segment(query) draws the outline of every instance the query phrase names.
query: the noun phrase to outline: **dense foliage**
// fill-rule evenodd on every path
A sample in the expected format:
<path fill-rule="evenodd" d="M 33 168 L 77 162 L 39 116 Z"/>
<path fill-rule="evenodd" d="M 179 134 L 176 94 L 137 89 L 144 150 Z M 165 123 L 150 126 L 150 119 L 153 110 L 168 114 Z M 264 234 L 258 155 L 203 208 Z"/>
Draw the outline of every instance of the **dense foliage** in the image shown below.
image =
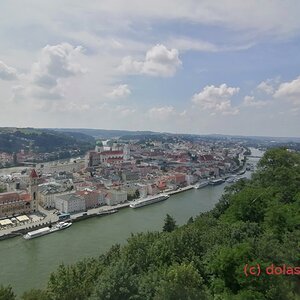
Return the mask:
<path fill-rule="evenodd" d="M 57 271 L 50 276 L 48 287 L 42 299 L 55 299 L 59 300 L 78 299 L 144 299 L 178 300 L 183 299 L 229 299 L 250 300 L 275 299 L 279 300 L 300 299 L 300 275 L 267 275 L 264 270 L 273 264 L 278 267 L 283 265 L 295 267 L 300 266 L 299 250 L 300 232 L 300 154 L 291 153 L 283 149 L 273 149 L 268 151 L 260 161 L 258 170 L 251 180 L 241 180 L 227 188 L 220 201 L 213 210 L 194 219 L 190 219 L 187 224 L 175 229 L 175 223 L 169 215 L 165 220 L 165 224 L 174 224 L 172 230 L 143 233 L 132 235 L 125 246 L 114 245 L 106 254 L 96 258 L 90 258 L 69 266 L 61 265 Z M 262 272 L 260 276 L 245 276 L 244 271 L 245 263 L 254 266 L 260 264 Z M 26 299 L 36 299 L 32 290 L 33 298 L 27 292 Z"/>

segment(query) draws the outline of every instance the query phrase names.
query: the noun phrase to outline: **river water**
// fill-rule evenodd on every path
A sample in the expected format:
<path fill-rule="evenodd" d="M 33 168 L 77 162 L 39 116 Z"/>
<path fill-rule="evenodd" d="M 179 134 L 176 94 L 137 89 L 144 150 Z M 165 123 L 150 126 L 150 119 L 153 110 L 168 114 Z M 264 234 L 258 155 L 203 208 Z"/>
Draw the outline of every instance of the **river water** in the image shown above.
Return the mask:
<path fill-rule="evenodd" d="M 162 202 L 136 209 L 126 208 L 121 210 L 116 214 L 97 218 L 93 218 L 73 224 L 70 228 L 50 235 L 31 240 L 25 240 L 21 237 L 0 241 L 0 284 L 11 284 L 15 292 L 20 295 L 23 292 L 32 288 L 44 288 L 51 272 L 55 271 L 60 263 L 71 264 L 85 257 L 98 256 L 104 253 L 115 243 L 124 243 L 131 233 L 159 230 L 162 230 L 164 217 L 168 214 L 172 215 L 175 219 L 178 225 L 184 224 L 192 216 L 196 216 L 200 213 L 212 209 L 218 201 L 227 183 L 217 186 L 209 186 L 199 190 L 193 189 L 179 194 L 173 195 L 167 200 Z M 245 176 L 250 177 L 250 172 L 247 172 Z M 257 158 L 250 161 L 256 162 Z"/>

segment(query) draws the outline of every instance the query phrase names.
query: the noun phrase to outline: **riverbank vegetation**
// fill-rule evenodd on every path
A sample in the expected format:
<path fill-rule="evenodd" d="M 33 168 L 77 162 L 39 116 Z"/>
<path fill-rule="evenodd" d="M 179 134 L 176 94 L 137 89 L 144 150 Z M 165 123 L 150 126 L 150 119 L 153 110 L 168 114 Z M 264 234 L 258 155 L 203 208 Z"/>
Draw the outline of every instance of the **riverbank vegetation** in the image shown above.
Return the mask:
<path fill-rule="evenodd" d="M 124 246 L 115 245 L 105 254 L 97 258 L 89 258 L 70 266 L 62 265 L 50 277 L 46 290 L 31 290 L 23 295 L 21 299 L 53 299 L 57 300 L 82 299 L 110 299 L 114 300 L 137 299 L 146 300 L 213 299 L 252 300 L 275 299 L 279 300 L 300 299 L 300 276 L 286 272 L 291 269 L 295 273 L 300 265 L 299 252 L 300 230 L 300 155 L 283 149 L 272 149 L 266 152 L 251 180 L 241 180 L 225 189 L 225 193 L 213 210 L 188 221 L 186 225 L 177 227 L 171 216 L 166 216 L 164 231 L 133 234 Z M 266 268 L 270 269 L 280 266 L 282 271 L 279 275 L 266 274 Z M 11 289 L 2 287 L 3 291 L 11 295 Z M 252 266 L 254 275 L 250 275 L 248 267 Z M 258 265 L 262 271 L 258 277 Z M 246 269 L 248 277 L 244 274 Z"/>

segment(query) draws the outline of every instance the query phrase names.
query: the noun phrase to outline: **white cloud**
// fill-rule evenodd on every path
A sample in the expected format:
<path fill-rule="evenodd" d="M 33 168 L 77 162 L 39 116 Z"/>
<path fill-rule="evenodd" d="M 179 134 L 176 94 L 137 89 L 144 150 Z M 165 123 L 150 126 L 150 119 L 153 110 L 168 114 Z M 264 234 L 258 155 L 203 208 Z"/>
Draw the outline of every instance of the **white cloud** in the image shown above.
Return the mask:
<path fill-rule="evenodd" d="M 257 86 L 257 90 L 258 90 L 268 95 L 272 95 L 275 91 L 277 86 L 279 85 L 280 81 L 280 77 L 277 77 L 272 79 L 268 79 L 264 81 L 263 81 Z"/>
<path fill-rule="evenodd" d="M 115 113 L 115 112 L 119 114 L 123 117 L 128 117 L 134 114 L 135 112 L 136 114 L 136 109 L 120 106 L 117 106 L 117 107 L 113 109 L 113 113 Z"/>
<path fill-rule="evenodd" d="M 281 83 L 276 91 L 275 90 L 274 97 L 277 98 L 284 100 L 287 100 L 291 102 L 292 102 L 293 105 L 298 106 L 300 105 L 300 76 L 297 78 L 289 82 Z"/>
<path fill-rule="evenodd" d="M 126 84 L 122 84 L 114 88 L 111 92 L 107 94 L 108 97 L 113 99 L 118 98 L 123 98 L 129 96 L 131 93 L 131 91 L 128 85 Z"/>
<path fill-rule="evenodd" d="M 253 43 L 249 43 L 241 45 L 236 45 L 228 46 L 218 45 L 205 41 L 197 39 L 195 39 L 187 37 L 176 37 L 168 40 L 167 43 L 168 46 L 178 49 L 180 51 L 190 51 L 211 52 L 233 51 L 237 51 L 244 50 L 248 49 L 254 45 Z"/>
<path fill-rule="evenodd" d="M 179 58 L 179 54 L 177 49 L 172 49 L 168 50 L 164 45 L 158 44 L 149 50 L 148 50 L 145 57 L 144 61 L 137 61 L 129 56 L 124 58 L 119 69 L 121 72 L 131 74 L 144 74 L 152 76 L 170 77 L 174 75 L 177 69 L 182 63 Z"/>
<path fill-rule="evenodd" d="M 259 108 L 267 105 L 270 102 L 264 101 L 255 100 L 255 97 L 253 96 L 245 96 L 243 102 L 244 106 L 251 107 L 255 107 Z"/>
<path fill-rule="evenodd" d="M 4 62 L 0 61 L 0 79 L 5 80 L 15 80 L 19 77 L 18 76 L 16 69 L 13 68 L 6 65 Z"/>
<path fill-rule="evenodd" d="M 299 1 L 295 0 L 285 0 L 239 1 L 233 0 L 213 1 L 205 0 L 201 1 L 197 0 L 188 0 L 184 1 L 180 0 L 160 0 L 144 1 L 142 7 L 139 0 L 124 1 L 120 0 L 107 0 L 97 1 L 87 0 L 83 2 L 76 0 L 72 1 L 73 5 L 71 7 L 68 1 L 42 3 L 37 0 L 30 0 L 30 7 L 27 2 L 2 1 L 0 10 L 5 12 L 12 18 L 0 18 L 0 24 L 1 28 L 12 20 L 16 23 L 25 24 L 30 20 L 37 24 L 41 23 L 45 26 L 51 27 L 55 26 L 57 30 L 62 30 L 61 26 L 61 20 L 73 21 L 73 27 L 84 27 L 77 24 L 83 17 L 87 17 L 84 26 L 89 25 L 89 21 L 95 27 L 108 29 L 112 28 L 117 29 L 130 27 L 131 21 L 144 20 L 148 21 L 153 20 L 157 21 L 164 20 L 183 20 L 189 23 L 222 26 L 236 30 L 242 29 L 261 33 L 265 35 L 275 35 L 280 36 L 299 33 L 300 26 L 300 22 L 298 14 L 300 7 Z"/>
<path fill-rule="evenodd" d="M 148 110 L 148 114 L 151 118 L 156 119 L 163 120 L 175 115 L 176 115 L 176 112 L 174 107 L 172 106 L 164 106 L 160 107 L 154 107 Z"/>
<path fill-rule="evenodd" d="M 82 52 L 82 47 L 75 47 L 67 43 L 57 44 L 59 45 L 50 46 L 48 45 L 41 50 L 39 60 L 33 64 L 29 73 L 25 74 L 21 77 L 21 84 L 13 88 L 14 96 L 15 99 L 21 99 L 31 98 L 49 100 L 58 100 L 64 98 L 64 87 L 61 81 L 64 79 L 76 76 L 85 72 L 85 71 L 76 61 L 78 57 Z"/>
<path fill-rule="evenodd" d="M 79 64 L 76 63 L 76 56 L 84 51 L 81 46 L 75 47 L 67 43 L 57 44 L 59 45 L 50 46 L 48 45 L 42 49 L 39 61 L 37 63 L 33 64 L 31 72 L 32 82 L 37 85 L 43 87 L 51 87 L 56 86 L 59 79 L 74 76 L 81 73 L 84 73 L 84 69 L 81 68 Z"/>
<path fill-rule="evenodd" d="M 88 104 L 79 104 L 74 102 L 58 103 L 57 102 L 50 105 L 49 109 L 53 112 L 63 112 L 67 113 L 82 112 L 86 112 L 90 110 L 90 105 Z M 42 109 L 48 109 L 48 106 L 46 105 L 42 107 L 44 108 Z"/>
<path fill-rule="evenodd" d="M 213 113 L 215 112 L 219 112 L 225 115 L 232 114 L 236 114 L 239 112 L 238 108 L 232 106 L 231 101 L 231 97 L 237 94 L 241 89 L 233 87 L 229 87 L 225 84 L 221 84 L 218 88 L 213 85 L 209 86 L 205 86 L 203 90 L 197 94 L 192 97 L 192 101 L 197 105 L 205 110 L 209 110 Z"/>
<path fill-rule="evenodd" d="M 219 48 L 215 45 L 211 43 L 205 41 L 193 39 L 186 37 L 175 37 L 177 38 L 172 38 L 166 43 L 169 45 L 179 50 L 180 51 L 186 51 L 190 50 L 208 52 L 217 52 Z"/>
<path fill-rule="evenodd" d="M 271 95 L 269 94 L 273 94 L 274 90 L 274 87 L 266 82 L 267 81 L 264 81 L 260 83 L 257 87 L 257 89 L 263 91 L 265 93 Z"/>
<path fill-rule="evenodd" d="M 291 109 L 290 112 L 292 115 L 297 116 L 300 114 L 300 107 L 295 107 Z"/>

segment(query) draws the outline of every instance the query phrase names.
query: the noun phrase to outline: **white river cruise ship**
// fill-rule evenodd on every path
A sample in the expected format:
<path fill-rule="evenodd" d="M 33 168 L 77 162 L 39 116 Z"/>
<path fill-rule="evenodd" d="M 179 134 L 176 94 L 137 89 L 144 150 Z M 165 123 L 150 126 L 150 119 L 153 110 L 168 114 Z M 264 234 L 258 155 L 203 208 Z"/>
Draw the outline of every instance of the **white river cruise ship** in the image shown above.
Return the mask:
<path fill-rule="evenodd" d="M 132 202 L 130 205 L 131 208 L 137 208 L 148 205 L 162 201 L 163 201 L 169 198 L 170 196 L 167 194 L 161 194 L 153 196 L 152 196 L 142 199 L 137 200 Z"/>

